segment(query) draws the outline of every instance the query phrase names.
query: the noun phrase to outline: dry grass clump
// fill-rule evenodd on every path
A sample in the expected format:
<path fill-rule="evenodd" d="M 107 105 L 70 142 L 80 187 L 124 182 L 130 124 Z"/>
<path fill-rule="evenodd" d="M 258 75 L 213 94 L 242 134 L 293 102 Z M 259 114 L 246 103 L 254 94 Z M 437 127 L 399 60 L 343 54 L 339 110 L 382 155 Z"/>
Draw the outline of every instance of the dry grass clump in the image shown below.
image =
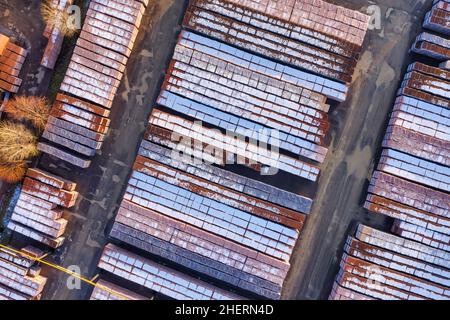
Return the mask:
<path fill-rule="evenodd" d="M 4 111 L 10 115 L 10 117 L 18 121 L 27 120 L 31 122 L 35 128 L 41 131 L 45 128 L 50 112 L 51 107 L 48 101 L 45 97 L 23 96 L 18 96 L 7 102 L 6 106 Z"/>
<path fill-rule="evenodd" d="M 24 177 L 27 169 L 26 166 L 25 162 L 15 162 L 17 163 L 1 164 L 0 162 L 0 180 L 2 180 L 6 182 L 11 184 L 20 182 Z"/>
<path fill-rule="evenodd" d="M 15 183 L 21 181 L 25 174 L 27 166 L 27 162 L 33 157 L 37 156 L 39 152 L 37 148 L 37 136 L 29 129 L 25 125 L 7 121 L 0 122 L 0 179 L 9 183 Z"/>
<path fill-rule="evenodd" d="M 40 10 L 43 21 L 49 26 L 53 29 L 55 28 L 59 30 L 64 36 L 70 37 L 75 35 L 79 30 L 77 26 L 72 22 L 71 16 L 67 10 L 59 10 L 57 6 L 52 0 L 47 0 L 42 2 Z"/>

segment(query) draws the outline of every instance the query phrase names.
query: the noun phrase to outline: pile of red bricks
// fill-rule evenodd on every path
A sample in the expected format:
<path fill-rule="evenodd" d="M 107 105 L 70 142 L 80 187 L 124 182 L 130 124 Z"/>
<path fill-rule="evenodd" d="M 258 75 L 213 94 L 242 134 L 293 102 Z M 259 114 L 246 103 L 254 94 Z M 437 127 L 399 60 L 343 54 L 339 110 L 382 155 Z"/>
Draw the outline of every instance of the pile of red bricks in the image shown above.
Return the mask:
<path fill-rule="evenodd" d="M 48 39 L 48 43 L 44 52 L 43 57 L 41 61 L 41 65 L 49 69 L 53 69 L 54 68 L 58 58 L 61 51 L 64 38 L 64 34 L 60 30 L 59 26 L 55 26 L 47 25 L 44 31 L 44 36 Z M 73 3 L 73 0 L 52 0 L 51 5 L 57 10 L 62 13 Z"/>
<path fill-rule="evenodd" d="M 395 219 L 391 230 L 395 235 L 386 233 L 360 225 L 355 238 L 349 236 L 345 249 L 345 253 L 341 263 L 341 269 L 330 299 L 358 299 L 363 298 L 388 299 L 450 299 L 450 121 L 450 71 L 416 62 L 410 65 L 398 94 L 383 143 L 383 150 L 377 169 L 373 174 L 364 207 L 372 212 L 385 215 Z M 418 39 L 428 45 L 445 47 L 449 41 L 427 33 L 422 33 Z M 430 47 L 428 51 L 415 50 L 440 61 L 445 57 L 438 54 L 436 47 Z M 447 3 L 435 1 L 434 10 L 442 10 L 447 7 Z M 429 27 L 427 20 L 423 26 Z"/>
<path fill-rule="evenodd" d="M 183 26 L 217 39 L 231 44 L 292 65 L 311 72 L 346 83 L 350 83 L 355 69 L 369 23 L 369 17 L 358 12 L 331 4 L 324 1 L 312 0 L 294 0 L 284 1 L 266 0 L 262 1 L 244 0 L 192 0 L 185 18 Z"/>
<path fill-rule="evenodd" d="M 89 167 L 91 162 L 89 158 L 94 156 L 97 150 L 101 148 L 104 137 L 108 130 L 110 109 L 124 73 L 125 67 L 133 49 L 143 15 L 148 4 L 148 0 L 129 0 L 125 1 L 103 0 L 92 0 L 90 4 L 84 24 L 64 79 L 60 88 L 60 93 L 53 107 L 49 124 L 46 129 L 43 136 L 49 142 L 44 142 L 39 145 L 40 150 L 74 165 L 83 168 Z"/>
<path fill-rule="evenodd" d="M 260 188 L 274 195 L 280 191 L 263 183 L 249 180 L 248 184 L 258 188 L 253 191 L 240 185 L 246 178 L 235 176 L 242 181 L 233 182 L 235 175 L 213 166 L 178 160 L 168 157 L 171 151 L 143 140 L 129 183 L 110 236 L 139 248 L 190 268 L 205 275 L 212 276 L 226 283 L 271 299 L 279 298 L 284 280 L 287 275 L 291 250 L 304 223 L 305 216 L 301 213 L 264 199 L 264 194 L 256 191 Z M 283 198 L 296 198 L 297 207 L 307 199 L 285 192 Z M 195 203 L 203 203 L 197 210 Z M 230 182 L 224 184 L 224 178 L 228 178 Z M 177 198 L 176 204 L 170 201 Z"/>
<path fill-rule="evenodd" d="M 63 235 L 67 225 L 67 220 L 63 218 L 64 212 L 63 208 L 69 208 L 75 205 L 78 195 L 75 190 L 76 184 L 38 169 L 29 169 L 24 180 L 21 192 L 7 227 L 12 230 L 23 235 L 53 248 L 59 248 L 63 243 L 64 239 Z"/>
<path fill-rule="evenodd" d="M 20 71 L 28 53 L 26 50 L 15 44 L 11 42 L 10 38 L 9 38 L 4 35 L 0 34 L 0 90 L 1 90 L 13 93 L 17 93 L 22 82 L 22 79 L 19 78 Z"/>
<path fill-rule="evenodd" d="M 111 232 L 112 237 L 183 266 L 187 266 L 194 271 L 217 279 L 233 286 L 266 298 L 278 299 L 289 268 L 289 261 L 292 248 L 304 223 L 305 217 L 302 213 L 309 213 L 311 200 L 232 173 L 218 167 L 190 159 L 177 159 L 168 147 L 173 147 L 170 143 L 170 135 L 163 132 L 164 127 L 153 124 L 148 130 L 141 145 L 128 186 Z M 172 125 L 181 122 L 185 119 L 179 118 L 173 124 L 165 127 L 181 132 Z M 158 119 L 171 120 L 171 114 L 166 114 Z M 162 114 L 160 110 L 153 111 Z"/>
<path fill-rule="evenodd" d="M 36 265 L 34 258 L 39 258 L 43 253 L 39 250 L 30 246 L 28 246 L 16 253 L 5 249 L 0 248 L 0 300 L 39 300 L 47 280 L 48 279 L 40 275 L 41 268 Z"/>
<path fill-rule="evenodd" d="M 90 300 L 109 300 L 113 301 L 120 300 L 150 300 L 150 299 L 123 288 L 112 283 L 104 280 L 99 280 L 91 295 Z"/>
<path fill-rule="evenodd" d="M 336 100 L 345 95 L 343 86 L 338 83 L 304 73 L 266 59 L 260 58 L 216 41 L 184 31 L 181 35 L 165 79 L 158 103 L 175 111 L 187 114 L 195 119 L 223 129 L 245 135 L 253 132 L 253 138 L 269 143 L 274 144 L 287 151 L 318 162 L 323 162 L 328 151 L 323 145 L 329 126 L 327 97 L 333 96 Z M 269 132 L 272 128 L 280 131 L 279 136 L 261 135 L 264 131 Z"/>

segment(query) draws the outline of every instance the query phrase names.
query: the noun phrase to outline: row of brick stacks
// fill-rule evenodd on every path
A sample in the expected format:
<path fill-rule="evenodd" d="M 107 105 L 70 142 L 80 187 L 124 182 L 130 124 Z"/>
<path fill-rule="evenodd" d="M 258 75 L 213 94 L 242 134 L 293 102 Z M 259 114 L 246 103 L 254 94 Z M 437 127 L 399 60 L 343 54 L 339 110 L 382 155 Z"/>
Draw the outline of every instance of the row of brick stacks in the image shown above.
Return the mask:
<path fill-rule="evenodd" d="M 59 93 L 53 106 L 48 124 L 43 136 L 44 140 L 38 146 L 41 151 L 79 167 L 86 168 L 90 166 L 92 158 L 101 147 L 109 128 L 110 121 L 109 117 L 112 103 L 122 79 L 125 68 L 134 46 L 143 15 L 148 4 L 148 0 L 92 0 L 90 4 L 84 23 Z"/>
<path fill-rule="evenodd" d="M 304 213 L 309 213 L 311 200 L 235 174 L 218 167 L 192 160 L 173 158 L 171 150 L 144 139 L 141 145 L 128 186 L 111 232 L 112 237 L 199 273 L 244 290 L 271 299 L 279 298 L 281 287 L 289 269 L 289 258 L 305 219 Z"/>
<path fill-rule="evenodd" d="M 141 286 L 160 293 L 168 297 L 179 300 L 242 300 L 243 298 L 202 281 L 137 255 L 109 243 L 105 248 L 99 262 L 99 268 L 121 277 Z"/>
<path fill-rule="evenodd" d="M 27 50 L 13 43 L 10 38 L 0 33 L 0 90 L 13 93 L 17 93 L 22 83 L 22 79 L 19 76 L 21 70 L 24 62 L 28 53 Z"/>
<path fill-rule="evenodd" d="M 346 243 L 340 271 L 330 297 L 332 299 L 429 299 L 450 300 L 450 294 L 450 97 L 448 93 L 450 86 L 450 71 L 415 61 L 408 68 L 407 73 L 399 91 L 382 145 L 383 149 L 380 161 L 372 177 L 364 207 L 371 212 L 388 216 L 394 219 L 390 234 L 360 225 L 355 237 L 349 236 Z M 449 6 L 446 1 L 435 1 L 432 11 L 426 17 L 424 27 L 430 28 L 430 15 L 436 15 L 435 10 L 443 10 Z M 432 31 L 441 31 L 441 29 L 431 26 Z M 436 66 L 442 60 L 436 56 Z M 430 39 L 438 36 L 427 34 Z M 429 52 L 423 52 L 425 56 L 430 56 Z"/>
<path fill-rule="evenodd" d="M 54 69 L 58 58 L 61 51 L 65 35 L 61 32 L 59 26 L 55 25 L 47 25 L 44 31 L 44 35 L 48 40 L 47 46 L 44 51 L 44 54 L 41 61 L 41 65 L 49 69 Z M 69 6 L 73 4 L 73 0 L 52 0 L 51 4 L 53 8 L 61 13 L 67 10 Z"/>
<path fill-rule="evenodd" d="M 357 63 L 358 58 L 369 23 L 369 17 L 358 12 L 333 5 L 323 1 L 311 0 L 268 1 L 236 0 L 192 0 L 184 21 L 185 27 L 211 37 L 297 67 L 307 71 L 346 83 L 350 83 Z"/>
<path fill-rule="evenodd" d="M 69 208 L 74 206 L 78 196 L 76 190 L 76 184 L 38 169 L 28 169 L 20 194 L 7 227 L 7 228 L 52 248 L 58 248 L 64 243 L 64 235 L 68 221 L 63 217 L 65 213 L 63 208 Z"/>
<path fill-rule="evenodd" d="M 43 252 L 31 246 L 28 246 L 16 252 L 0 248 L 0 300 L 38 300 L 41 298 L 41 294 L 48 279 L 40 275 L 41 269 L 35 262 L 34 258 L 38 258 L 42 256 Z"/>
<path fill-rule="evenodd" d="M 218 155 L 211 155 L 214 164 L 223 165 L 226 163 L 226 157 L 224 151 L 232 155 L 236 155 L 241 158 L 251 160 L 249 164 L 256 163 L 290 173 L 315 182 L 318 177 L 319 171 L 318 167 L 314 166 L 290 156 L 286 156 L 277 152 L 266 151 L 264 146 L 255 146 L 250 142 L 239 139 L 230 136 L 177 116 L 162 111 L 154 108 L 149 122 L 151 126 L 148 133 L 149 140 L 156 141 L 169 147 L 173 144 L 176 150 L 194 153 L 195 150 L 185 146 L 182 141 L 178 142 L 171 138 L 178 134 L 183 139 L 187 139 L 196 143 L 203 144 L 214 148 Z"/>
<path fill-rule="evenodd" d="M 312 74 L 316 60 L 310 60 L 311 67 L 289 66 L 291 57 L 286 51 L 276 57 L 262 46 L 246 46 L 244 52 L 234 36 L 217 36 L 192 27 L 193 15 L 207 15 L 224 26 L 228 23 L 255 29 L 264 37 L 268 34 L 275 36 L 274 41 L 285 41 L 282 27 L 292 33 L 292 43 L 306 59 L 306 52 L 316 51 L 315 56 L 333 57 L 340 62 L 345 60 L 350 67 L 344 71 L 351 73 L 360 51 L 365 32 L 354 32 L 342 27 L 340 33 L 334 28 L 323 26 L 298 28 L 298 24 L 283 18 L 273 19 L 274 12 L 262 2 L 255 8 L 248 8 L 234 1 L 191 1 L 184 24 L 189 29 L 181 32 L 147 128 L 110 235 L 114 241 L 138 249 L 140 253 L 158 257 L 174 270 L 185 270 L 186 274 L 177 272 L 170 282 L 159 265 L 153 263 L 151 281 L 143 280 L 147 275 L 130 266 L 105 263 L 118 250 L 128 257 L 132 254 L 110 245 L 106 247 L 99 266 L 106 271 L 147 287 L 164 296 L 177 299 L 205 299 L 253 297 L 279 300 L 290 266 L 291 255 L 312 205 L 313 199 L 286 191 L 228 170 L 227 161 L 265 173 L 275 168 L 310 183 L 317 182 L 320 173 L 318 165 L 325 160 L 327 149 L 324 145 L 329 128 L 329 99 L 340 102 L 347 98 L 348 86 L 336 79 L 320 73 Z M 350 15 L 350 10 L 326 5 L 335 14 Z M 361 14 L 353 13 L 344 23 L 352 23 Z M 253 19 L 236 18 L 242 11 Z M 356 26 L 366 29 L 364 16 Z M 267 24 L 268 18 L 279 25 L 279 29 Z M 278 145 L 280 153 L 264 147 Z M 217 289 L 205 281 L 227 290 Z M 337 62 L 328 64 L 340 68 Z M 281 2 L 268 1 L 274 5 Z"/>

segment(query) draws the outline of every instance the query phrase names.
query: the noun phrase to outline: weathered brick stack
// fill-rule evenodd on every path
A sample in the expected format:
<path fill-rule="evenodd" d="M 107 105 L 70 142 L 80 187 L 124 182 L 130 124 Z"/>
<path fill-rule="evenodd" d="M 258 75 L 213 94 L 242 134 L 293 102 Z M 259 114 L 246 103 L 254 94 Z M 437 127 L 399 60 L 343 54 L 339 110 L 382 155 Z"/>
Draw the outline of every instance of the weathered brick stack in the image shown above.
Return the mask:
<path fill-rule="evenodd" d="M 295 66 L 310 72 L 314 73 L 346 83 L 350 84 L 369 24 L 369 17 L 356 11 L 337 6 L 324 1 L 310 0 L 296 0 L 282 1 L 268 0 L 255 2 L 251 0 L 192 0 L 184 21 L 185 27 L 207 35 L 211 37 L 254 52 Z"/>
<path fill-rule="evenodd" d="M 426 14 L 425 20 L 423 26 L 428 29 L 431 30 L 448 35 L 450 35 L 450 3 L 445 1 L 435 0 L 433 4 L 432 10 Z"/>
<path fill-rule="evenodd" d="M 0 248 L 0 300 L 39 300 L 47 280 L 48 279 L 40 275 L 40 268 L 32 258 L 39 258 L 44 253 L 33 247 L 29 246 L 22 249 L 20 253 L 15 253 L 6 249 Z"/>
<path fill-rule="evenodd" d="M 224 152 L 249 160 L 253 163 L 260 163 L 261 165 L 280 170 L 293 174 L 314 182 L 318 179 L 319 171 L 318 167 L 292 157 L 281 154 L 277 152 L 269 152 L 265 153 L 264 147 L 256 146 L 252 146 L 249 142 L 231 137 L 188 120 L 181 117 L 170 114 L 157 109 L 153 109 L 149 122 L 150 128 L 146 137 L 149 140 L 180 151 L 191 152 L 189 148 L 184 149 L 185 146 L 171 138 L 179 134 L 182 138 L 198 144 L 203 144 L 215 149 L 219 154 L 218 158 L 214 160 L 214 164 L 225 165 Z M 161 134 L 160 130 L 164 130 L 165 137 Z"/>
<path fill-rule="evenodd" d="M 0 88 L 1 90 L 13 93 L 17 93 L 22 82 L 19 76 L 21 70 L 24 62 L 28 53 L 27 50 L 13 43 L 7 36 L 0 34 Z"/>
<path fill-rule="evenodd" d="M 450 94 L 450 71 L 416 62 L 410 65 L 397 97 L 386 134 L 383 141 L 383 151 L 377 168 L 373 174 L 364 207 L 372 212 L 385 215 L 395 219 L 391 230 L 393 235 L 360 225 L 355 237 L 348 237 L 340 272 L 330 299 L 358 299 L 366 297 L 378 299 L 450 299 Z M 435 49 L 416 52 L 442 60 Z M 431 44 L 437 36 L 422 32 L 421 40 L 429 39 Z M 446 7 L 442 2 L 436 2 L 433 10 Z M 429 28 L 429 23 L 426 19 L 424 26 Z"/>
<path fill-rule="evenodd" d="M 242 300 L 243 298 L 211 285 L 207 283 L 154 262 L 127 251 L 109 243 L 104 250 L 99 263 L 99 268 L 126 279 L 134 283 L 154 291 L 164 294 L 165 296 L 179 300 Z"/>
<path fill-rule="evenodd" d="M 123 288 L 112 283 L 104 280 L 99 280 L 96 284 L 102 287 L 95 287 L 91 295 L 90 300 L 109 300 L 113 301 L 120 300 L 150 300 L 150 299 Z"/>
<path fill-rule="evenodd" d="M 83 27 L 64 79 L 60 88 L 60 93 L 53 107 L 49 124 L 43 136 L 46 141 L 39 144 L 39 149 L 43 152 L 82 168 L 90 167 L 90 160 L 101 147 L 105 135 L 109 127 L 109 111 L 119 86 L 138 33 L 142 18 L 148 4 L 148 0 L 92 0 Z"/>
<path fill-rule="evenodd" d="M 86 158 L 94 156 L 96 151 L 100 149 L 104 140 L 109 127 L 110 122 L 109 117 L 110 111 L 101 107 L 67 95 L 60 93 L 57 96 L 50 114 L 43 136 L 47 140 L 59 145 L 59 148 L 44 142 L 39 143 L 40 150 L 46 152 L 71 163 L 76 166 L 83 168 L 89 167 L 91 161 Z M 61 147 L 75 151 L 84 157 L 78 156 L 60 149 Z"/>
<path fill-rule="evenodd" d="M 54 68 L 62 48 L 63 41 L 64 39 L 64 35 L 57 26 L 51 26 L 47 25 L 44 31 L 44 36 L 48 39 L 48 43 L 44 52 L 43 57 L 41 61 L 41 65 L 49 69 L 53 69 Z M 52 0 L 52 4 L 55 8 L 61 12 L 65 11 L 73 2 L 73 0 Z"/>
<path fill-rule="evenodd" d="M 53 248 L 58 248 L 63 244 L 64 240 L 63 235 L 67 225 L 67 220 L 63 218 L 64 212 L 63 208 L 69 208 L 75 205 L 78 195 L 75 189 L 77 184 L 37 169 L 28 169 L 19 198 L 7 227 L 12 230 L 23 235 Z"/>
<path fill-rule="evenodd" d="M 440 61 L 450 60 L 450 40 L 427 32 L 422 32 L 417 38 L 411 49 L 413 52 L 431 57 Z"/>
<path fill-rule="evenodd" d="M 360 224 L 356 233 L 355 237 L 349 236 L 345 246 L 345 252 L 341 264 L 341 268 L 337 277 L 330 299 L 354 299 L 358 300 L 367 299 L 398 300 L 426 300 L 430 299 L 443 300 L 450 300 L 450 252 L 436 249 L 426 245 L 394 235 L 376 230 Z"/>

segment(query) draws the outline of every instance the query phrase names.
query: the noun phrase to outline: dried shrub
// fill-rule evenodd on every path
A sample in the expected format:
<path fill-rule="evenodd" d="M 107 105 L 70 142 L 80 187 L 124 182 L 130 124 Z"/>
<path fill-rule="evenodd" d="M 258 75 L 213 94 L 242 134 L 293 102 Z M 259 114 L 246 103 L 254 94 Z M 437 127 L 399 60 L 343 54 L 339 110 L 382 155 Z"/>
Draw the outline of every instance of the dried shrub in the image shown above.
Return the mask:
<path fill-rule="evenodd" d="M 48 101 L 45 97 L 23 96 L 17 96 L 6 104 L 4 111 L 9 114 L 12 118 L 20 121 L 24 120 L 28 120 L 32 123 L 34 127 L 41 131 L 45 128 L 49 115 L 51 107 Z"/>
<path fill-rule="evenodd" d="M 37 138 L 32 131 L 25 126 L 24 125 L 6 121 L 0 123 L 0 163 L 14 163 L 27 160 L 39 154 L 37 147 Z"/>
<path fill-rule="evenodd" d="M 26 173 L 26 166 L 25 162 L 15 162 L 17 163 L 0 164 L 0 180 L 2 180 L 6 182 L 11 184 L 20 182 L 24 177 Z"/>

